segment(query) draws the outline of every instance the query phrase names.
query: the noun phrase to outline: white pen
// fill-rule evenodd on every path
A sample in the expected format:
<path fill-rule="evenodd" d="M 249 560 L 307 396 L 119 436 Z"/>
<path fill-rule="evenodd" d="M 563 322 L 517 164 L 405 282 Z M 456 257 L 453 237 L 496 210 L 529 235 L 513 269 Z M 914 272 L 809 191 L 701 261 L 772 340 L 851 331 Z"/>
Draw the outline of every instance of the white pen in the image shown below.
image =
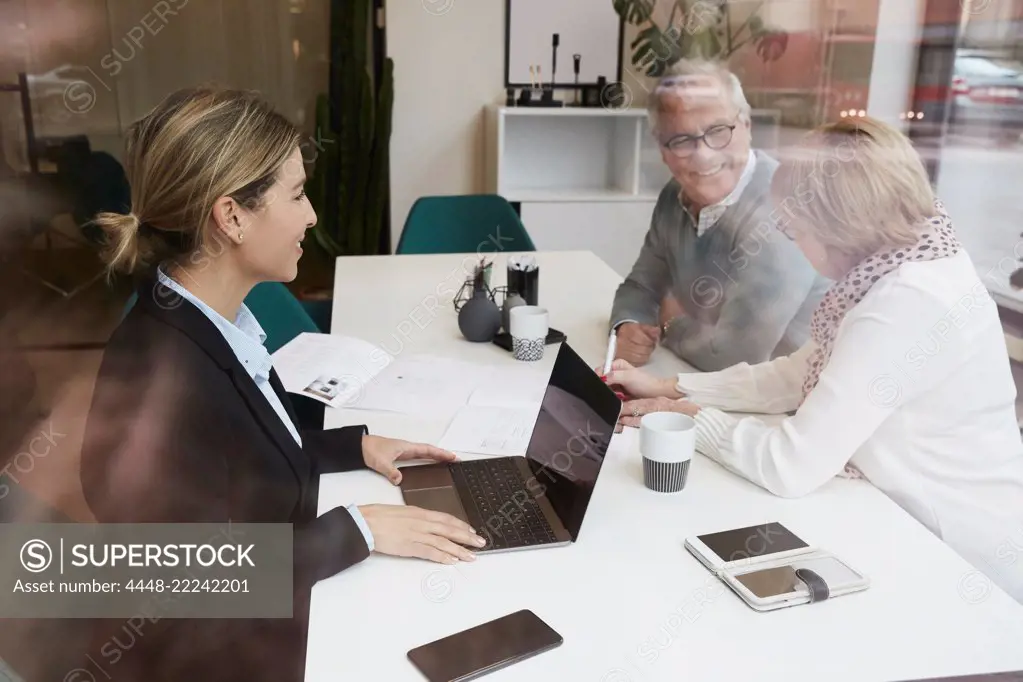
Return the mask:
<path fill-rule="evenodd" d="M 609 335 L 608 346 L 603 371 L 604 376 L 607 376 L 611 371 L 616 350 L 617 336 L 617 329 L 612 329 Z"/>

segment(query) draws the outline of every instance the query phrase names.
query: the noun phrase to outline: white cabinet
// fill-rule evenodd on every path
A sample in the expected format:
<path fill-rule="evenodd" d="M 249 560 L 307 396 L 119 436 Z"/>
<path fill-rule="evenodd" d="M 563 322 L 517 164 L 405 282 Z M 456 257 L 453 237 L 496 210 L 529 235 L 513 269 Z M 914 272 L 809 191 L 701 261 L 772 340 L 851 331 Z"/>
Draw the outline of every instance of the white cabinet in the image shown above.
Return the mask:
<path fill-rule="evenodd" d="M 670 177 L 650 132 L 645 109 L 606 110 L 602 108 L 525 108 L 494 106 L 487 109 L 486 127 L 487 192 L 499 194 L 520 206 L 522 220 L 539 250 L 591 250 L 623 276 L 629 272 L 645 236 L 657 196 Z"/>

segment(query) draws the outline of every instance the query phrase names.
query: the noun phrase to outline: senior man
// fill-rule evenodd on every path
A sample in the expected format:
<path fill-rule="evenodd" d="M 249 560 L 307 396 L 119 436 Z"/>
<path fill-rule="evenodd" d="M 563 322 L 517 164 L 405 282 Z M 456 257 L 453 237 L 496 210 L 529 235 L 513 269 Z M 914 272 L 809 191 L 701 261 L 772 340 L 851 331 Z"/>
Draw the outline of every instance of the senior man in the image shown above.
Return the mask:
<path fill-rule="evenodd" d="M 649 98 L 650 124 L 672 178 L 660 193 L 639 257 L 615 296 L 610 323 L 618 330 L 617 357 L 642 366 L 660 342 L 693 367 L 711 372 L 742 362 L 754 364 L 793 352 L 808 339 L 810 315 L 831 283 L 816 272 L 796 246 L 776 230 L 781 216 L 767 196 L 778 161 L 752 148 L 751 111 L 738 79 L 723 66 L 706 62 L 681 61 L 662 78 Z"/>

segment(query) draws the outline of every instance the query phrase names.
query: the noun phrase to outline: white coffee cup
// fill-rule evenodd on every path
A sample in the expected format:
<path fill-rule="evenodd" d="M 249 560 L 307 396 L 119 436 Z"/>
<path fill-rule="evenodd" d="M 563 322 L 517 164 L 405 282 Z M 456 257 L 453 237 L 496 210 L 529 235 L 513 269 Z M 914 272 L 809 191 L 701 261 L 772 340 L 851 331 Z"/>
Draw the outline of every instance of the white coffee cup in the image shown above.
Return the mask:
<path fill-rule="evenodd" d="M 509 315 L 509 332 L 512 338 L 514 356 L 517 360 L 528 361 L 537 361 L 543 358 L 549 327 L 549 315 L 547 309 L 539 306 L 521 305 L 511 309 Z"/>
<path fill-rule="evenodd" d="M 687 481 L 690 462 L 695 450 L 696 425 L 693 418 L 676 412 L 654 412 L 643 416 L 640 421 L 639 448 L 643 460 L 644 484 L 649 488 L 658 492 L 678 492 L 685 488 Z"/>

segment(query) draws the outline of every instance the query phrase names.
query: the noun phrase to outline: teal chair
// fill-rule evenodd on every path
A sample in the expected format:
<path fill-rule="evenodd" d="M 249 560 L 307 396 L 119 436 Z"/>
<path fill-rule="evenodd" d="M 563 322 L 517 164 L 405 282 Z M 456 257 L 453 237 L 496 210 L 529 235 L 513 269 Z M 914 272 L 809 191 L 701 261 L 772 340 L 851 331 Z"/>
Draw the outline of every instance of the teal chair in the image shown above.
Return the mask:
<path fill-rule="evenodd" d="M 265 346 L 271 354 L 303 332 L 325 333 L 316 323 L 302 303 L 283 284 L 276 282 L 264 282 L 255 286 L 246 298 L 245 303 L 262 326 L 267 336 Z"/>
<path fill-rule="evenodd" d="M 396 254 L 422 254 L 535 251 L 535 246 L 513 207 L 501 195 L 484 195 L 436 196 L 419 198 L 413 206 L 407 218 L 396 250 Z"/>
<path fill-rule="evenodd" d="M 303 332 L 324 333 L 329 329 L 329 319 L 322 320 L 323 327 L 319 326 L 305 305 L 293 296 L 287 287 L 277 282 L 264 282 L 255 286 L 245 299 L 245 304 L 257 319 L 267 336 L 265 346 L 271 354 Z M 138 295 L 133 293 L 124 310 L 124 316 L 133 307 Z M 329 317 L 329 310 L 312 309 L 317 315 Z"/>

